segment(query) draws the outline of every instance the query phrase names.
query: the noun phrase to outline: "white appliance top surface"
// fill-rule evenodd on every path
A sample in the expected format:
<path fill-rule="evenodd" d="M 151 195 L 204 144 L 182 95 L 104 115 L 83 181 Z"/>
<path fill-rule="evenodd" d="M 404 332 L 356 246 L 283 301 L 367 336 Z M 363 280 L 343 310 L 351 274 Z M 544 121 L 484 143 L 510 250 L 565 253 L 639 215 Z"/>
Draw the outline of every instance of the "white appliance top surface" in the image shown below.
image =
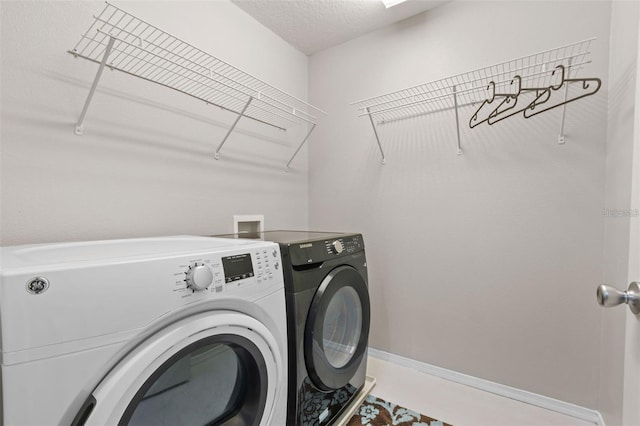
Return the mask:
<path fill-rule="evenodd" d="M 129 258 L 141 258 L 177 255 L 197 251 L 217 251 L 244 246 L 266 245 L 263 241 L 249 240 L 233 240 L 222 238 L 190 236 L 173 236 L 169 237 L 163 237 L 64 243 L 1 247 L 0 266 L 3 270 L 36 266 L 75 263 L 94 263 L 109 260 Z"/>

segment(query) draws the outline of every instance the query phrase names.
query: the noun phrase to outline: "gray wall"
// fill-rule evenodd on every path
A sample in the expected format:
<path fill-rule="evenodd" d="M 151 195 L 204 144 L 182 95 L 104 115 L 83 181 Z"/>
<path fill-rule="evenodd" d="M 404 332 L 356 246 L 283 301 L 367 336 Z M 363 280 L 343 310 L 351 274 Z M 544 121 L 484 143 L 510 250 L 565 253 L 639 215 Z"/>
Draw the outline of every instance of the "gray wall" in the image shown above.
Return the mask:
<path fill-rule="evenodd" d="M 310 227 L 316 229 L 360 231 L 364 233 L 370 269 L 370 288 L 373 306 L 371 343 L 373 347 L 453 370 L 593 408 L 597 407 L 600 313 L 593 294 L 602 277 L 603 223 L 602 215 L 605 183 L 605 142 L 607 135 L 607 84 L 611 3 L 605 2 L 454 2 L 310 57 L 310 100 L 327 108 L 332 114 L 320 122 L 310 149 Z M 559 108 L 528 120 L 518 116 L 489 127 L 468 128 L 469 108 L 461 110 L 464 156 L 455 156 L 455 121 L 453 110 L 378 127 L 388 163 L 383 166 L 368 118 L 358 118 L 350 102 L 486 66 L 592 37 L 599 37 L 592 45 L 593 61 L 581 75 L 602 77 L 604 86 L 597 95 L 567 106 L 566 145 L 556 145 L 561 113 Z"/>
<path fill-rule="evenodd" d="M 243 119 L 222 150 L 222 160 L 213 160 L 213 153 L 236 116 L 164 88 L 117 72 L 105 71 L 86 119 L 84 137 L 72 133 L 98 66 L 67 54 L 91 23 L 91 17 L 104 7 L 104 2 L 17 2 L 1 1 L 2 109 L 1 150 L 1 241 L 2 245 L 43 242 L 177 234 L 203 234 L 232 232 L 234 214 L 264 214 L 267 228 L 305 228 L 307 224 L 307 153 L 305 148 L 294 161 L 288 174 L 283 168 L 307 130 L 298 126 L 285 133 Z M 306 99 L 308 58 L 227 1 L 182 2 L 126 2 L 120 5 L 132 13 L 293 95 Z"/>

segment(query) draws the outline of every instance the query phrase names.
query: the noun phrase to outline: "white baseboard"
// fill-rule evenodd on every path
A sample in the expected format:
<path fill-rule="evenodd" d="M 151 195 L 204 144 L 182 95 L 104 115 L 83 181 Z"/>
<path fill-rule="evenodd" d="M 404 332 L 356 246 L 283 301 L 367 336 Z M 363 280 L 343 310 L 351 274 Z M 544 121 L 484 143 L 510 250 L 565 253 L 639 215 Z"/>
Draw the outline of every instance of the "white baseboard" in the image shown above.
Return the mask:
<path fill-rule="evenodd" d="M 486 380 L 465 374 L 432 365 L 373 348 L 369 348 L 369 355 L 376 358 L 387 361 L 447 380 L 495 394 L 501 396 L 525 403 L 553 411 L 592 423 L 598 426 L 605 426 L 604 419 L 598 411 L 579 406 L 574 404 Z"/>

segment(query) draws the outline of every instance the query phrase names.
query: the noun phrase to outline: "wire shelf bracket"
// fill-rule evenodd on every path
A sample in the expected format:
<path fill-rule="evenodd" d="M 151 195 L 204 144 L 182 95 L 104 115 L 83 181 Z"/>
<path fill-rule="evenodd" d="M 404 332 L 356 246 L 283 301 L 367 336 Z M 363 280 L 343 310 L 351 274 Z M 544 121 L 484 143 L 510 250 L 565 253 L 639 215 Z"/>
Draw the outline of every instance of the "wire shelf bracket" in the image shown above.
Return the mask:
<path fill-rule="evenodd" d="M 457 152 L 456 150 L 457 155 L 462 155 L 462 152 L 460 136 L 459 118 L 458 105 L 458 99 L 456 91 L 456 87 L 455 84 L 452 88 L 454 104 L 455 116 L 456 123 L 457 145 Z"/>
<path fill-rule="evenodd" d="M 242 117 L 285 131 L 293 125 L 301 125 L 311 129 L 287 165 L 287 169 L 302 146 L 306 143 L 317 123 L 317 114 L 327 115 L 324 111 L 257 78 L 115 6 L 107 2 L 105 8 L 97 15 L 93 15 L 93 21 L 74 48 L 68 51 L 73 56 L 97 63 L 99 67 L 74 130 L 77 135 L 83 135 L 85 119 L 105 67 L 163 86 L 237 115 L 215 152 L 214 158 L 219 159 L 221 150 Z"/>
<path fill-rule="evenodd" d="M 369 109 L 367 106 L 366 110 L 370 120 L 379 149 L 382 157 L 382 164 L 386 164 L 386 161 L 384 153 L 376 127 L 372 117 L 369 111 Z"/>
<path fill-rule="evenodd" d="M 75 135 L 83 135 L 83 123 L 95 92 L 99 81 L 101 77 L 108 57 L 112 50 L 115 40 L 114 38 L 110 38 L 105 49 L 104 54 L 93 82 L 84 105 L 77 123 L 75 127 Z"/>
<path fill-rule="evenodd" d="M 444 111 L 453 110 L 455 115 L 457 154 L 462 155 L 460 127 L 461 107 L 477 106 L 469 121 L 469 127 L 472 129 L 484 123 L 491 125 L 520 113 L 525 119 L 562 105 L 562 111 L 557 142 L 562 145 L 565 141 L 564 129 L 566 118 L 566 104 L 596 94 L 602 85 L 599 78 L 576 78 L 577 73 L 590 63 L 590 47 L 595 37 L 464 73 L 350 103 L 358 109 L 358 117 L 368 116 L 384 162 L 386 161 L 378 132 L 378 125 Z M 569 85 L 581 85 L 582 90 L 578 96 L 569 97 Z M 561 92 L 563 88 L 564 96 L 559 102 L 551 101 L 554 92 Z M 533 96 L 533 101 L 525 100 Z"/>
<path fill-rule="evenodd" d="M 565 142 L 564 128 L 566 115 L 566 105 L 568 98 L 569 89 L 569 85 L 565 85 L 564 100 L 564 104 L 562 110 L 560 126 L 558 138 L 558 144 L 564 144 Z M 574 58 L 568 58 L 568 65 L 571 69 L 572 59 Z"/>
<path fill-rule="evenodd" d="M 249 97 L 241 112 L 240 112 L 232 125 L 228 130 L 228 131 L 216 150 L 214 156 L 217 161 L 220 157 L 219 153 L 228 138 L 235 128 L 240 119 L 245 113 L 250 104 L 254 97 Z"/>
<path fill-rule="evenodd" d="M 311 128 L 308 132 L 307 134 L 290 159 L 286 165 L 286 171 L 289 171 L 291 163 L 308 139 L 315 128 L 316 124 L 313 124 Z"/>

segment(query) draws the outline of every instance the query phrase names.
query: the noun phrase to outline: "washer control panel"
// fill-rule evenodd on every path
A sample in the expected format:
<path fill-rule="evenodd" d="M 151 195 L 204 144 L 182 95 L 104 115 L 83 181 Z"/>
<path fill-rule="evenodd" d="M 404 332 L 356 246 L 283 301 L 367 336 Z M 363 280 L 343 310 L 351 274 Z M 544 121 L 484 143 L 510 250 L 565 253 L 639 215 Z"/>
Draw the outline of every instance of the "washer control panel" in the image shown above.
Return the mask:
<path fill-rule="evenodd" d="M 189 298 L 205 293 L 222 293 L 241 287 L 269 283 L 282 276 L 280 254 L 276 248 L 270 247 L 261 247 L 242 250 L 237 250 L 232 253 L 226 254 L 217 253 L 190 259 L 185 263 L 179 265 L 174 275 L 175 279 L 174 292 L 179 294 L 183 298 Z"/>
<path fill-rule="evenodd" d="M 343 256 L 355 255 L 358 252 L 364 251 L 364 241 L 361 234 L 353 234 L 341 236 L 337 235 L 333 238 L 326 239 L 310 240 L 288 244 L 289 258 L 292 265 L 308 265 L 314 263 L 318 263 L 338 257 Z"/>
<path fill-rule="evenodd" d="M 361 237 L 357 236 L 353 236 L 349 237 L 341 238 L 325 241 L 325 245 L 327 254 L 341 255 L 342 254 L 349 254 L 358 251 L 363 250 L 364 246 Z"/>

